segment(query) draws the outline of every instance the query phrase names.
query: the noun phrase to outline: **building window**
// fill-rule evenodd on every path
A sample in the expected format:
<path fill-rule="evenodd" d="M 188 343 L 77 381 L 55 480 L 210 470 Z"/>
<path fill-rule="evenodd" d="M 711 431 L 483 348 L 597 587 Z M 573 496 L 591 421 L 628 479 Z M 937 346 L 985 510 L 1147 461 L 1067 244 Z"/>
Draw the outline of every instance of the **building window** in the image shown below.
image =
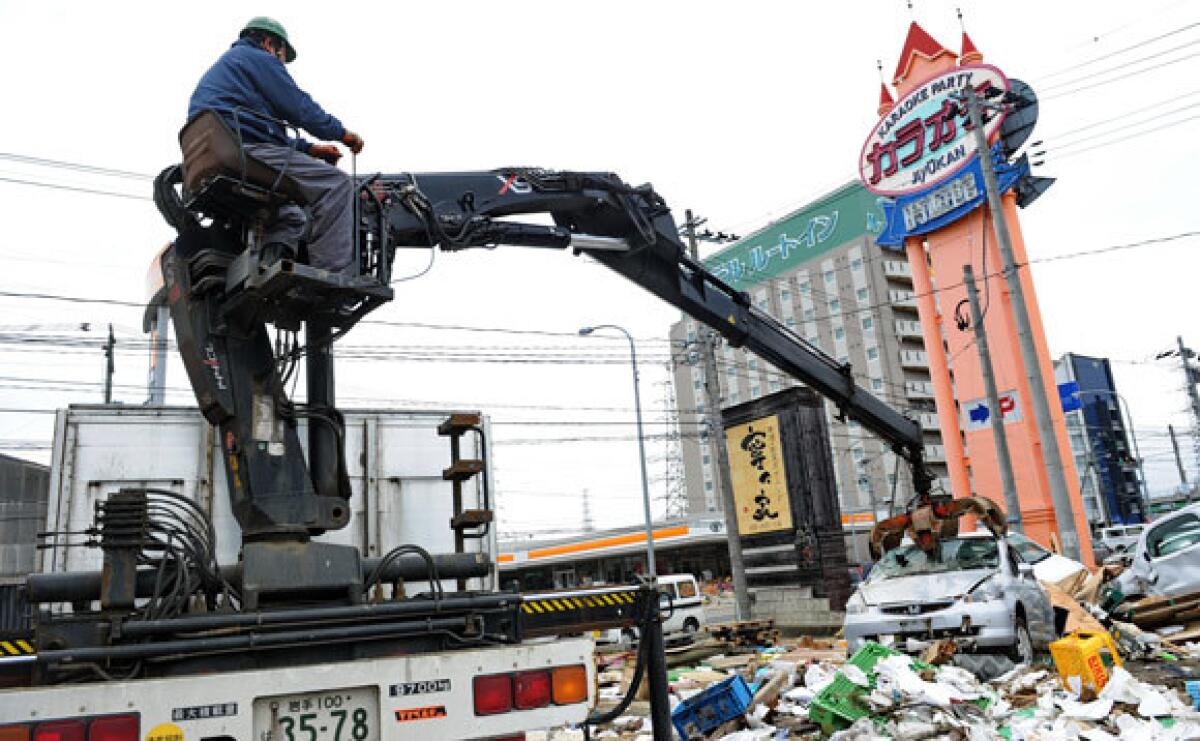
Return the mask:
<path fill-rule="evenodd" d="M 780 299 L 782 303 L 787 303 L 791 301 L 791 294 L 789 289 L 783 289 L 780 294 Z"/>
<path fill-rule="evenodd" d="M 869 296 L 869 292 L 866 287 L 862 287 L 857 289 L 856 294 L 858 301 L 867 301 Z"/>
<path fill-rule="evenodd" d="M 884 386 L 883 380 L 879 378 L 872 378 L 871 381 L 872 389 L 875 391 L 882 391 Z"/>
<path fill-rule="evenodd" d="M 836 281 L 835 273 L 833 269 L 826 269 L 823 274 L 825 283 L 828 284 L 834 284 Z"/>
<path fill-rule="evenodd" d="M 712 491 L 713 489 L 713 482 L 711 481 L 705 481 L 704 487 L 706 492 L 707 491 Z"/>
<path fill-rule="evenodd" d="M 710 463 L 711 456 L 708 454 L 704 454 L 702 457 L 702 461 L 704 465 L 709 465 Z"/>
<path fill-rule="evenodd" d="M 828 303 L 830 313 L 835 314 L 840 312 L 840 300 L 835 298 L 836 299 L 830 299 Z"/>
<path fill-rule="evenodd" d="M 864 331 L 873 329 L 873 319 L 870 317 L 865 317 L 861 319 L 861 326 Z"/>
<path fill-rule="evenodd" d="M 877 347 L 869 347 L 866 351 L 866 356 L 868 360 L 874 360 L 878 358 L 879 354 Z"/>
<path fill-rule="evenodd" d="M 837 359 L 840 364 L 845 364 L 849 362 L 849 358 L 847 354 L 839 355 Z"/>
<path fill-rule="evenodd" d="M 811 285 L 807 280 L 799 283 L 799 291 L 802 296 L 807 296 L 811 294 Z"/>
<path fill-rule="evenodd" d="M 844 327 L 839 326 L 833 328 L 833 336 L 835 340 L 842 340 L 845 336 L 845 332 Z"/>
<path fill-rule="evenodd" d="M 815 320 L 815 309 L 811 308 L 805 308 L 802 315 L 805 321 L 811 321 Z"/>
<path fill-rule="evenodd" d="M 854 271 L 861 271 L 863 267 L 863 259 L 860 257 L 856 257 L 851 260 L 851 269 Z"/>
<path fill-rule="evenodd" d="M 761 389 L 758 385 L 751 385 L 750 390 L 750 395 L 753 399 L 753 397 L 759 397 Z"/>
<path fill-rule="evenodd" d="M 704 384 L 702 378 L 697 378 L 694 382 L 694 388 L 698 390 L 703 388 Z"/>
<path fill-rule="evenodd" d="M 794 317 L 788 317 L 785 321 L 786 326 L 790 328 L 794 328 L 796 324 L 796 321 Z"/>

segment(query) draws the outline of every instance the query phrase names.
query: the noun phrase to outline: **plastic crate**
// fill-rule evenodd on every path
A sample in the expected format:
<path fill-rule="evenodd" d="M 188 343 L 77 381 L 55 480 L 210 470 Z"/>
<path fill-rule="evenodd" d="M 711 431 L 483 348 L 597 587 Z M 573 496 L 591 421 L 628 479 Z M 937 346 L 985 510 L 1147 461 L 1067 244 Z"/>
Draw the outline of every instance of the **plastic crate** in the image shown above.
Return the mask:
<path fill-rule="evenodd" d="M 1188 694 L 1193 703 L 1193 707 L 1197 710 L 1200 710 L 1200 681 L 1194 680 L 1185 681 L 1185 687 Z"/>
<path fill-rule="evenodd" d="M 855 684 L 839 672 L 831 683 L 813 698 L 809 711 L 809 719 L 820 726 L 826 735 L 849 726 L 857 719 L 873 713 L 866 703 L 866 697 L 875 686 L 876 681 L 874 667 L 881 659 L 891 656 L 905 656 L 905 654 L 869 640 L 845 663 L 855 665 L 867 675 L 869 687 L 865 688 Z M 912 659 L 911 664 L 915 671 L 931 668 L 928 664 Z"/>
<path fill-rule="evenodd" d="M 872 713 L 866 702 L 867 692 L 860 686 L 855 684 L 839 672 L 832 682 L 819 692 L 811 702 L 809 710 L 809 719 L 821 727 L 824 734 L 828 735 L 852 725 L 854 721 Z M 869 675 L 870 684 L 874 685 L 874 675 Z"/>
<path fill-rule="evenodd" d="M 876 663 L 881 659 L 891 656 L 903 655 L 902 653 L 872 641 L 867 641 L 846 663 L 856 666 L 865 673 L 870 674 L 873 670 Z"/>
<path fill-rule="evenodd" d="M 1064 686 L 1071 687 L 1071 677 L 1078 677 L 1079 686 L 1086 697 L 1095 697 L 1107 682 L 1113 668 L 1122 666 L 1118 650 L 1110 634 L 1103 631 L 1095 632 L 1077 631 L 1050 644 L 1049 649 Z"/>
<path fill-rule="evenodd" d="M 706 734 L 720 725 L 745 713 L 752 699 L 751 691 L 743 678 L 738 674 L 709 687 L 679 704 L 671 713 L 672 723 L 682 739 L 688 739 Z"/>

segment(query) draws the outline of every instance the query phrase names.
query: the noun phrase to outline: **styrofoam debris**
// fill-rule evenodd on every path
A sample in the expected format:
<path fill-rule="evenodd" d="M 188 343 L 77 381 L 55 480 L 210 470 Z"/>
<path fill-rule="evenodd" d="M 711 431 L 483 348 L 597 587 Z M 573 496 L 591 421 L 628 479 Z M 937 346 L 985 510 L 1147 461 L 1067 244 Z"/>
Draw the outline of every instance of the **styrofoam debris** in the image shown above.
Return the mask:
<path fill-rule="evenodd" d="M 860 687 L 868 687 L 870 683 L 866 673 L 860 668 L 851 664 L 847 664 L 842 667 L 841 672 L 844 676 L 854 684 Z"/>
<path fill-rule="evenodd" d="M 816 693 L 812 688 L 805 686 L 797 686 L 784 692 L 783 697 L 790 702 L 805 706 L 809 705 Z"/>
<path fill-rule="evenodd" d="M 838 669 L 827 664 L 821 663 L 808 666 L 805 672 L 804 679 L 805 686 L 817 693 L 826 686 L 832 682 Z"/>

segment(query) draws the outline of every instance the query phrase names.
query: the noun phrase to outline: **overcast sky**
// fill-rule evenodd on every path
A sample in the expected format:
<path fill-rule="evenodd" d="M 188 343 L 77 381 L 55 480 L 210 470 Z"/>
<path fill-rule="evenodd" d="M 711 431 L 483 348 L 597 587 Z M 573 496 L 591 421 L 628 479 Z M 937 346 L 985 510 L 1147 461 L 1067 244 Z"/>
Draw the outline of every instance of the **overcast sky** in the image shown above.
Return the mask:
<path fill-rule="evenodd" d="M 652 182 L 677 212 L 691 207 L 717 229 L 747 233 L 854 177 L 859 148 L 876 118 L 879 58 L 889 79 L 912 18 L 954 51 L 961 35 L 955 5 L 986 61 L 1031 84 L 1044 98 L 1037 132 L 1050 150 L 1040 174 L 1058 178 L 1057 186 L 1021 216 L 1028 252 L 1037 261 L 1197 230 L 1193 176 L 1200 105 L 1200 9 L 1188 2 L 916 2 L 912 14 L 901 0 L 828 3 L 603 2 L 307 3 L 35 3 L 0 0 L 0 58 L 6 103 L 0 126 L 0 292 L 141 302 L 148 262 L 173 234 L 150 204 L 148 176 L 178 159 L 176 139 L 193 85 L 253 13 L 272 14 L 286 25 L 300 56 L 289 69 L 302 87 L 367 141 L 357 171 L 469 171 L 511 165 L 617 172 L 630 183 Z M 394 358 L 370 363 L 348 358 L 339 364 L 339 394 L 347 406 L 481 407 L 493 416 L 502 531 L 550 532 L 579 525 L 581 490 L 590 490 L 597 526 L 638 522 L 640 495 L 629 370 L 623 341 L 571 338 L 580 325 L 618 323 L 638 337 L 650 433 L 663 432 L 668 328 L 679 313 L 595 265 L 567 254 L 510 249 L 439 255 L 429 274 L 398 286 L 397 299 L 372 319 L 507 331 L 361 326 L 343 341 L 347 351 L 367 345 L 394 347 Z M 1196 474 L 1178 362 L 1152 359 L 1180 336 L 1200 347 L 1195 310 L 1198 239 L 1186 239 L 1036 264 L 1033 269 L 1052 354 L 1070 352 L 1111 357 L 1121 393 L 1128 399 L 1152 491 L 1166 491 L 1178 482 L 1165 427 L 1183 431 L 1185 463 Z M 103 358 L 94 346 L 110 321 L 124 346 L 117 356 L 116 399 L 136 405 L 145 399 L 140 311 L 134 307 L 0 296 L 0 409 L 47 409 L 100 400 Z M 47 461 L 51 415 L 0 412 L 0 451 Z M 546 346 L 597 355 L 587 363 L 523 363 Z M 181 366 L 172 362 L 170 402 L 190 403 Z M 462 362 L 447 355 L 484 350 L 506 362 Z M 651 476 L 662 477 L 667 448 L 650 445 Z M 97 173 L 21 160 L 38 158 L 128 173 Z M 401 261 L 396 274 L 423 268 L 426 254 Z M 33 340 L 56 334 L 50 353 Z"/>

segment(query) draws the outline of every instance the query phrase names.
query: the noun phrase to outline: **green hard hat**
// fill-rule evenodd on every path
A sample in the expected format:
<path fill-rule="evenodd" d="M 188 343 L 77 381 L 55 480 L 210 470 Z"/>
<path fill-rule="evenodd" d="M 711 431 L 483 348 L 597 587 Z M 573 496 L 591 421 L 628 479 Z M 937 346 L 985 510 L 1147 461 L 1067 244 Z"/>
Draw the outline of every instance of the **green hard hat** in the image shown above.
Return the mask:
<path fill-rule="evenodd" d="M 261 30 L 274 34 L 284 41 L 286 49 L 286 60 L 289 64 L 296 58 L 297 54 L 295 49 L 288 37 L 286 30 L 281 23 L 269 17 L 263 16 L 259 16 L 251 19 L 243 28 L 241 33 L 244 34 L 250 30 Z"/>

